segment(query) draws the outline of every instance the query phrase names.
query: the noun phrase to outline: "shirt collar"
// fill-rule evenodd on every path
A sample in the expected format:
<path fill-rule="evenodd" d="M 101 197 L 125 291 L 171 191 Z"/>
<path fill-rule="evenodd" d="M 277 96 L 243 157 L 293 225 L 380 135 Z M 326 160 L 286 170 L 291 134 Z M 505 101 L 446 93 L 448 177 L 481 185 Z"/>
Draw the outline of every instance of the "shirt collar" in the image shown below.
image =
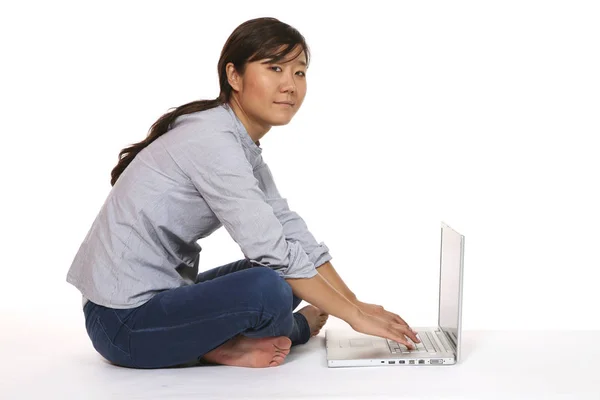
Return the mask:
<path fill-rule="evenodd" d="M 262 153 L 262 149 L 260 146 L 260 141 L 258 141 L 255 144 L 240 119 L 237 116 L 231 107 L 227 104 L 220 105 L 229 113 L 233 120 L 236 133 L 240 136 L 243 144 L 257 155 L 259 155 Z"/>

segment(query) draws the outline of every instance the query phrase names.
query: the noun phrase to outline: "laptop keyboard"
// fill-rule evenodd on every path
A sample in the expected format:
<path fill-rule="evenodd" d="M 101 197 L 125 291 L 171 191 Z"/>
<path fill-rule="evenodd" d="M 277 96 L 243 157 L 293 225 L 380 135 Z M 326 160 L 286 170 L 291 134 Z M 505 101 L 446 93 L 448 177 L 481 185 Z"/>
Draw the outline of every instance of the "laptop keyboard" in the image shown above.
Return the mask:
<path fill-rule="evenodd" d="M 422 332 L 417 332 L 417 336 L 421 342 L 419 343 L 412 343 L 417 347 L 413 350 L 409 349 L 403 344 L 390 339 L 387 339 L 391 352 L 395 354 L 401 353 L 402 354 L 429 353 L 435 353 L 446 350 L 440 349 L 434 338 L 432 333 L 427 331 Z"/>

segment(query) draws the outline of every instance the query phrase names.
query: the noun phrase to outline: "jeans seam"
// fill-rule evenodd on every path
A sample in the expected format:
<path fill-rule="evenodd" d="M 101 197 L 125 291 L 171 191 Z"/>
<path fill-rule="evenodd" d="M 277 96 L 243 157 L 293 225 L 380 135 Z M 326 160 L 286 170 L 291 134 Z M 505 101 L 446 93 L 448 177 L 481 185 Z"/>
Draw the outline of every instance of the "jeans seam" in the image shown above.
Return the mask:
<path fill-rule="evenodd" d="M 111 309 L 113 313 L 122 325 L 123 325 L 127 328 L 130 333 L 132 330 L 120 317 L 116 312 L 114 309 Z"/>
<path fill-rule="evenodd" d="M 132 329 L 131 333 L 147 332 L 165 330 L 175 328 L 183 327 L 193 323 L 204 322 L 208 320 L 216 320 L 227 317 L 234 316 L 245 313 L 252 312 L 261 312 L 265 314 L 270 318 L 273 319 L 273 315 L 268 312 L 257 309 L 252 309 L 231 313 L 227 313 L 227 315 L 220 315 L 216 314 L 210 317 L 206 317 L 202 319 L 189 319 L 191 320 L 177 325 L 159 327 L 136 329 Z"/>
<path fill-rule="evenodd" d="M 104 328 L 100 320 L 100 316 L 96 317 L 96 321 L 98 324 L 104 335 L 111 345 L 111 346 L 115 348 L 125 355 L 131 360 L 131 355 L 123 350 L 119 347 L 115 345 Z"/>

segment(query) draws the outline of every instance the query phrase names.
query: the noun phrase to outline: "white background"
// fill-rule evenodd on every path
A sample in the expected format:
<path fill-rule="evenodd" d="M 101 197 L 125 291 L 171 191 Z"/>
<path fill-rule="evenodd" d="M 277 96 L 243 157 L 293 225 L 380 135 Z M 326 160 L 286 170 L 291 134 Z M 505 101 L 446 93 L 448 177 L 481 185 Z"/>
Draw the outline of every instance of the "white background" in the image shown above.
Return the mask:
<path fill-rule="evenodd" d="M 195 100 L 216 98 L 218 94 L 217 63 L 224 42 L 239 24 L 254 17 L 273 16 L 297 28 L 305 36 L 312 52 L 306 101 L 290 125 L 273 128 L 261 141 L 264 157 L 289 205 L 303 217 L 313 234 L 331 248 L 332 263 L 359 299 L 384 305 L 414 326 L 436 323 L 439 264 L 439 227 L 442 220 L 466 236 L 463 329 L 600 329 L 598 292 L 600 197 L 598 188 L 600 108 L 600 8 L 596 2 L 569 1 L 437 2 L 231 2 L 165 1 L 37 2 L 0 5 L 1 68 L 0 79 L 2 271 L 0 297 L 0 315 L 16 314 L 55 321 L 83 321 L 80 293 L 65 281 L 70 264 L 110 189 L 110 173 L 122 148 L 144 139 L 152 123 L 171 108 Z M 244 257 L 240 249 L 223 228 L 201 242 L 201 271 Z"/>

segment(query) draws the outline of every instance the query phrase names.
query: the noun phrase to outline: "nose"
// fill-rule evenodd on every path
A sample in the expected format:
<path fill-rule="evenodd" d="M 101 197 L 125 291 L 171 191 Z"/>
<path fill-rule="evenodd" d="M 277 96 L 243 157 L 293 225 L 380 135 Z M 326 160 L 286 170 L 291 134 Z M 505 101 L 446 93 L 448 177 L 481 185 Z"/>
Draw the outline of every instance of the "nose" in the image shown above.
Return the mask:
<path fill-rule="evenodd" d="M 291 78 L 289 74 L 281 74 L 284 75 L 284 76 L 282 84 L 282 92 L 286 92 L 295 93 L 296 91 L 296 85 L 293 76 Z"/>

